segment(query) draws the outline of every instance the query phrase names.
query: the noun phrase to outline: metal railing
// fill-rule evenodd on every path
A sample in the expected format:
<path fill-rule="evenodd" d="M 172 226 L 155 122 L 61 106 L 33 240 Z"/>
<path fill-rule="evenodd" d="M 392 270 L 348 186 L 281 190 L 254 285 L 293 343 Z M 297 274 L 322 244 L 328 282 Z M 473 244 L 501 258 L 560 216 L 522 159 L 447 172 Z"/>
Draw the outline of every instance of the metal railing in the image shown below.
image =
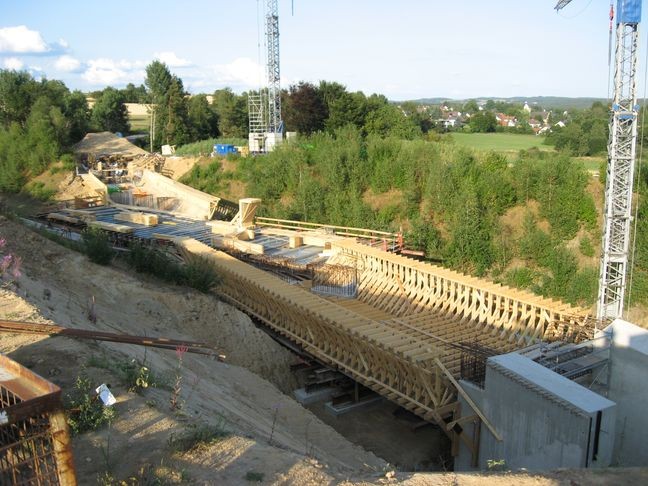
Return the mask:
<path fill-rule="evenodd" d="M 334 225 L 273 218 L 263 217 L 255 217 L 255 223 L 260 226 L 297 231 L 310 231 L 314 232 L 318 231 L 339 236 L 359 238 L 363 243 L 373 247 L 380 248 L 386 251 L 400 251 L 403 247 L 403 238 L 401 233 L 396 233 L 363 228 L 340 226 Z"/>

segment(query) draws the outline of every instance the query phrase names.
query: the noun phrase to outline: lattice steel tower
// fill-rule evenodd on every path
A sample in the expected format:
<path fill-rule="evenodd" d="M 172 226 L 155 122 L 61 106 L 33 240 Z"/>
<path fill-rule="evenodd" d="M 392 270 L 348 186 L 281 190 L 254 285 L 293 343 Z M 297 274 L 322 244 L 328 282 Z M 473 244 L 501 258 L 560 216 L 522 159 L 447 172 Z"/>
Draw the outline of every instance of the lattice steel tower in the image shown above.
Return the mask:
<path fill-rule="evenodd" d="M 283 128 L 281 113 L 281 97 L 280 74 L 279 26 L 278 7 L 278 0 L 267 0 L 266 28 L 267 50 L 268 101 L 268 133 L 282 134 Z"/>
<path fill-rule="evenodd" d="M 632 216 L 632 199 L 636 154 L 637 122 L 639 109 L 636 98 L 636 73 L 638 38 L 638 26 L 641 15 L 641 0 L 618 1 L 616 29 L 616 43 L 614 85 L 614 94 L 610 124 L 604 221 L 597 318 L 613 318 L 622 317 L 626 287 Z"/>
<path fill-rule="evenodd" d="M 641 19 L 641 0 L 618 0 L 617 7 L 614 90 L 609 129 L 608 158 L 605 197 L 604 221 L 597 315 L 598 319 L 622 317 L 624 305 L 630 248 L 630 237 L 632 217 L 632 199 L 636 156 L 637 122 L 639 110 L 636 98 L 636 78 L 638 35 L 638 25 Z M 571 0 L 560 0 L 555 8 L 559 10 L 571 2 Z"/>
<path fill-rule="evenodd" d="M 278 0 L 267 0 L 265 24 L 265 33 L 267 49 L 266 57 L 267 72 L 266 87 L 259 89 L 258 93 L 249 93 L 248 98 L 249 126 L 249 148 L 252 153 L 270 152 L 276 145 L 280 144 L 283 138 L 283 126 L 281 114 L 280 58 L 279 41 Z"/>

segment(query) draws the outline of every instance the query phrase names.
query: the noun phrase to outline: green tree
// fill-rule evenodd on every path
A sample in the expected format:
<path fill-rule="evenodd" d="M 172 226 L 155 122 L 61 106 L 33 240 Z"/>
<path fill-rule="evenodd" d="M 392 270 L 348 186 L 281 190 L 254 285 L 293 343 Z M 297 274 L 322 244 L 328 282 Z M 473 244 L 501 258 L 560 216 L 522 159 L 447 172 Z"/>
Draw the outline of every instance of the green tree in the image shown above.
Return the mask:
<path fill-rule="evenodd" d="M 166 64 L 156 60 L 149 64 L 146 68 L 146 75 L 145 84 L 148 90 L 149 99 L 154 103 L 155 131 L 153 143 L 156 148 L 164 144 L 176 145 L 186 143 L 191 139 L 191 129 L 189 125 L 187 94 L 184 89 L 182 79 L 172 74 Z"/>
<path fill-rule="evenodd" d="M 32 105 L 38 94 L 38 83 L 36 83 L 28 72 L 20 71 L 0 70 L 0 112 L 0 126 L 8 127 L 14 122 L 24 125 L 30 112 Z"/>
<path fill-rule="evenodd" d="M 145 85 L 148 90 L 149 96 L 153 104 L 160 104 L 170 89 L 172 81 L 172 75 L 168 67 L 165 63 L 155 60 L 146 67 L 146 72 Z"/>
<path fill-rule="evenodd" d="M 489 226 L 487 221 L 485 209 L 480 202 L 476 191 L 470 182 L 466 181 L 462 184 L 461 193 L 457 200 L 457 208 L 450 229 L 451 233 L 449 244 L 446 250 L 447 261 L 455 268 L 461 271 L 483 275 L 493 262 L 494 255 Z"/>
<path fill-rule="evenodd" d="M 128 114 L 127 109 L 124 103 L 124 98 L 121 92 L 111 87 L 107 87 L 96 101 L 93 107 L 91 116 L 92 124 L 95 130 L 101 131 L 120 132 L 125 133 L 129 131 Z"/>
<path fill-rule="evenodd" d="M 191 128 L 192 139 L 200 140 L 215 137 L 219 135 L 218 126 L 218 115 L 210 106 L 205 95 L 198 95 L 190 97 L 188 105 L 188 117 Z"/>
<path fill-rule="evenodd" d="M 416 125 L 419 127 L 422 133 L 426 133 L 433 127 L 433 121 L 428 112 L 428 107 L 411 101 L 405 101 L 400 106 L 402 113 Z"/>
<path fill-rule="evenodd" d="M 144 85 L 136 86 L 132 83 L 128 83 L 126 87 L 121 90 L 123 96 L 126 103 L 148 103 L 148 95 L 146 91 L 146 87 Z"/>
<path fill-rule="evenodd" d="M 228 88 L 214 91 L 212 106 L 218 116 L 218 127 L 222 136 L 227 137 L 246 137 L 248 130 L 248 120 L 247 95 L 236 95 Z"/>
<path fill-rule="evenodd" d="M 73 144 L 79 141 L 85 136 L 89 129 L 90 123 L 90 112 L 85 95 L 81 92 L 76 90 L 66 96 L 63 111 L 68 121 L 69 137 L 66 144 Z"/>
<path fill-rule="evenodd" d="M 296 85 L 291 85 L 287 93 L 283 107 L 283 117 L 288 130 L 295 130 L 303 134 L 309 134 L 323 129 L 328 115 L 328 110 L 323 98 L 317 87 L 310 83 L 301 82 Z"/>
<path fill-rule="evenodd" d="M 479 112 L 479 107 L 476 101 L 474 100 L 469 100 L 463 105 L 462 110 L 462 112 L 466 113 L 471 114 L 471 115 Z"/>
<path fill-rule="evenodd" d="M 471 131 L 476 132 L 482 132 L 484 133 L 495 132 L 497 125 L 497 121 L 494 114 L 489 111 L 480 111 L 471 117 L 469 124 Z"/>
<path fill-rule="evenodd" d="M 367 134 L 377 134 L 384 137 L 392 136 L 411 140 L 421 135 L 421 129 L 412 118 L 407 118 L 400 108 L 390 104 L 386 104 L 376 109 L 369 111 L 366 117 L 364 128 Z"/>
<path fill-rule="evenodd" d="M 189 124 L 187 94 L 184 90 L 182 82 L 179 77 L 173 76 L 169 89 L 162 101 L 157 108 L 156 121 L 161 129 L 158 131 L 159 137 L 165 144 L 175 145 L 187 143 L 191 137 Z"/>

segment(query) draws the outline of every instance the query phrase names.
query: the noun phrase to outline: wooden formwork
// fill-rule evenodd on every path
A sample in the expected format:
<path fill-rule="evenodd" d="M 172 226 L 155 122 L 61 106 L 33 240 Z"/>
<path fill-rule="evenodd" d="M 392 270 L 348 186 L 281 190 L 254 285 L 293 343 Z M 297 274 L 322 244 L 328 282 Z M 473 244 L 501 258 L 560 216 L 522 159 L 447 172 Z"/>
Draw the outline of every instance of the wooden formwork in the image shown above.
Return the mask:
<path fill-rule="evenodd" d="M 177 240 L 178 246 L 189 255 L 197 255 L 205 258 L 217 268 L 223 279 L 219 292 L 226 299 L 247 313 L 258 318 L 320 360 L 336 368 L 370 388 L 427 420 L 445 424 L 445 418 L 455 410 L 456 398 L 452 384 L 434 362 L 434 358 L 443 356 L 443 351 L 430 341 L 422 341 L 429 336 L 412 329 L 392 326 L 389 322 L 370 319 L 298 287 L 284 282 L 269 274 L 192 239 Z"/>
<path fill-rule="evenodd" d="M 216 267 L 223 279 L 219 292 L 226 300 L 302 347 L 305 351 L 426 420 L 436 422 L 453 441 L 453 452 L 460 438 L 473 453 L 473 463 L 477 460 L 479 426 L 474 428 L 476 436 L 470 438 L 463 434 L 461 424 L 482 422 L 498 440 L 503 440 L 459 384 L 462 359 L 465 355 L 486 350 L 493 355 L 510 352 L 536 340 L 556 338 L 577 340 L 583 338 L 587 315 L 583 310 L 490 282 L 419 262 L 347 240 L 332 242 L 333 249 L 356 262 L 358 299 L 322 298 L 299 286 L 291 285 L 270 274 L 192 239 L 180 239 L 175 242 L 186 254 L 202 256 Z M 457 398 L 460 393 L 473 410 L 460 413 Z"/>
<path fill-rule="evenodd" d="M 521 345 L 540 340 L 560 339 L 578 341 L 591 337 L 591 332 L 586 311 L 561 302 L 548 299 L 482 279 L 461 274 L 457 272 L 359 244 L 351 239 L 333 242 L 333 248 L 358 260 L 358 299 L 396 316 L 408 316 L 428 311 L 432 311 L 475 323 L 483 328 L 482 332 L 500 336 Z M 451 339 L 462 338 L 459 330 Z"/>

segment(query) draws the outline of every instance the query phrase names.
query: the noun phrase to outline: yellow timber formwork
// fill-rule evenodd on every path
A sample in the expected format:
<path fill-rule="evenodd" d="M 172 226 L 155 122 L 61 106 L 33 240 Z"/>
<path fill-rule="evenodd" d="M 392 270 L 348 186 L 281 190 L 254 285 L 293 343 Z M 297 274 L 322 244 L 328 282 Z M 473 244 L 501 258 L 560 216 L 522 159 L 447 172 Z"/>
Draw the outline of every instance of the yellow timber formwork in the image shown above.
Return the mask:
<path fill-rule="evenodd" d="M 591 337 L 592 329 L 588 322 L 588 312 L 565 303 L 540 297 L 528 292 L 501 285 L 488 280 L 464 275 L 457 272 L 359 244 L 352 239 L 332 242 L 332 248 L 357 260 L 358 282 L 358 299 L 397 317 L 412 316 L 433 311 L 435 315 L 452 316 L 477 327 L 481 334 L 492 334 L 500 341 L 504 339 L 522 345 L 530 344 L 539 340 L 567 340 L 577 342 Z M 460 327 L 455 332 L 447 335 L 447 339 L 465 341 L 467 337 Z"/>
<path fill-rule="evenodd" d="M 388 321 L 373 320 L 318 296 L 302 288 L 287 283 L 270 274 L 255 268 L 223 252 L 215 250 L 193 239 L 183 239 L 176 242 L 189 258 L 193 255 L 203 257 L 217 268 L 223 280 L 219 290 L 220 295 L 243 311 L 259 319 L 318 359 L 338 369 L 371 389 L 406 408 L 426 420 L 446 424 L 443 418 L 455 411 L 456 394 L 453 385 L 433 361 L 435 357 L 443 358 L 443 351 L 428 340 L 426 335 L 411 328 L 392 327 Z"/>
<path fill-rule="evenodd" d="M 192 239 L 177 239 L 176 244 L 187 256 L 196 255 L 204 258 L 216 267 L 223 279 L 219 292 L 226 300 L 300 346 L 310 354 L 426 420 L 436 422 L 453 440 L 453 452 L 459 438 L 468 446 L 476 460 L 478 435 L 470 439 L 456 429 L 459 423 L 482 421 L 497 439 L 502 440 L 475 404 L 461 414 L 456 395 L 465 395 L 459 384 L 462 351 L 482 348 L 497 354 L 509 352 L 539 340 L 566 339 L 578 342 L 589 334 L 586 311 L 524 292 L 389 253 L 347 240 L 332 242 L 332 251 L 346 255 L 355 262 L 358 275 L 358 298 L 354 299 L 318 296 L 302 286 L 289 284 L 270 274 Z"/>

